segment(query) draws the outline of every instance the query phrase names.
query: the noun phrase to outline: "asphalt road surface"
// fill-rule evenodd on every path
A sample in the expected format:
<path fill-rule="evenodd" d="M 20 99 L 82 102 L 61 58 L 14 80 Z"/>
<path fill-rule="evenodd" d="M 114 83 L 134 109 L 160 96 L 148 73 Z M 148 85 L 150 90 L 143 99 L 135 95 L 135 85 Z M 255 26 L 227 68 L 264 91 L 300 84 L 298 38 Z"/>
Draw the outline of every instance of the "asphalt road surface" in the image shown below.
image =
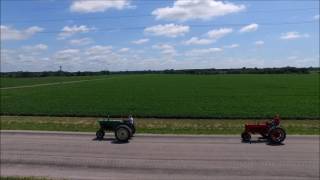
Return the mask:
<path fill-rule="evenodd" d="M 16 175 L 23 176 L 46 176 L 56 178 L 87 180 L 91 179 L 100 180 L 108 179 L 113 180 L 127 179 L 132 180 L 164 180 L 168 179 L 181 180 L 248 180 L 270 179 L 293 180 L 319 180 L 319 136 L 288 136 L 283 145 L 274 146 L 262 141 L 254 141 L 250 144 L 241 142 L 240 138 L 236 136 L 165 136 L 137 135 L 127 144 L 118 144 L 113 140 L 113 136 L 109 135 L 102 141 L 94 140 L 94 133 L 88 134 L 9 132 L 1 131 L 1 176 L 8 176 Z"/>

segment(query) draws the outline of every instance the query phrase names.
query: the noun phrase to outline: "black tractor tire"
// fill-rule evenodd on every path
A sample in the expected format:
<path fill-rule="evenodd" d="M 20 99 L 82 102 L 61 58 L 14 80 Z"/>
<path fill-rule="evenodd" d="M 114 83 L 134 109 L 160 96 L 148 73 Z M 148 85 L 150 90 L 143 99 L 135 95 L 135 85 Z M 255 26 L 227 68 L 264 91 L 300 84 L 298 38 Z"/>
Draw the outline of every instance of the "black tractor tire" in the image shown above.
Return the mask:
<path fill-rule="evenodd" d="M 136 131 L 135 127 L 136 126 L 133 125 L 129 126 L 131 131 L 130 138 L 133 137 Z"/>
<path fill-rule="evenodd" d="M 131 130 L 132 128 L 132 134 L 133 136 L 136 132 L 135 124 L 134 126 L 133 124 Z"/>
<path fill-rule="evenodd" d="M 245 142 L 249 142 L 251 139 L 251 135 L 247 132 L 243 132 L 241 135 L 242 141 Z"/>
<path fill-rule="evenodd" d="M 282 143 L 285 139 L 286 137 L 286 133 L 284 129 L 277 127 L 279 128 L 272 129 L 269 134 L 269 139 L 271 143 L 278 144 Z"/>
<path fill-rule="evenodd" d="M 103 129 L 99 129 L 96 133 L 96 137 L 98 140 L 102 140 L 104 138 L 105 134 L 104 130 Z"/>
<path fill-rule="evenodd" d="M 128 141 L 132 135 L 132 131 L 131 131 L 130 127 L 129 127 L 126 125 L 120 125 L 116 127 L 115 132 L 115 136 L 117 140 L 117 141 L 122 142 L 128 142 Z"/>

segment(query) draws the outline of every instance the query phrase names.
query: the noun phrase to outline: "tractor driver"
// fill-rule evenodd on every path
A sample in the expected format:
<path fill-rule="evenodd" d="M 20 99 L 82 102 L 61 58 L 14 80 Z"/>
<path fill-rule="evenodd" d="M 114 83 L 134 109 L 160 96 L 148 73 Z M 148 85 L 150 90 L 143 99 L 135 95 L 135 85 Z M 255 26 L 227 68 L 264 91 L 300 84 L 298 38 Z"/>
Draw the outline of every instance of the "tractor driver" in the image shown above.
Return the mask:
<path fill-rule="evenodd" d="M 279 125 L 280 123 L 280 119 L 279 115 L 276 115 L 272 120 L 271 122 L 267 122 L 267 126 L 268 125 L 272 127 L 275 127 Z"/>
<path fill-rule="evenodd" d="M 130 124 L 134 124 L 134 120 L 131 114 L 130 116 L 129 114 L 128 118 L 128 122 L 129 120 Z"/>

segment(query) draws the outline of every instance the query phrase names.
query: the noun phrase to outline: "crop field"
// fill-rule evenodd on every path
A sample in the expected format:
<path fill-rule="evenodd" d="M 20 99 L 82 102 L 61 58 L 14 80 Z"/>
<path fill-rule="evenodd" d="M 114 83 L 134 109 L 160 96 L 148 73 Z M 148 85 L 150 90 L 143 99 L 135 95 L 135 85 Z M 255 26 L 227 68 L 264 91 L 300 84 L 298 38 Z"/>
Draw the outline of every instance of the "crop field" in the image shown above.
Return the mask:
<path fill-rule="evenodd" d="M 301 119 L 319 119 L 319 102 L 319 74 L 309 74 L 299 75 L 293 74 L 277 75 L 167 75 L 153 74 L 155 75 L 121 75 L 93 77 L 70 77 L 46 78 L 1 78 L 1 115 L 33 115 L 56 116 L 115 116 L 119 117 L 131 114 L 137 117 L 187 118 L 262 118 L 271 117 L 278 113 L 282 118 Z M 24 87 L 11 89 L 7 87 L 43 84 L 49 85 Z M 79 82 L 57 84 L 57 82 L 75 81 Z M 87 81 L 80 81 L 91 79 Z"/>

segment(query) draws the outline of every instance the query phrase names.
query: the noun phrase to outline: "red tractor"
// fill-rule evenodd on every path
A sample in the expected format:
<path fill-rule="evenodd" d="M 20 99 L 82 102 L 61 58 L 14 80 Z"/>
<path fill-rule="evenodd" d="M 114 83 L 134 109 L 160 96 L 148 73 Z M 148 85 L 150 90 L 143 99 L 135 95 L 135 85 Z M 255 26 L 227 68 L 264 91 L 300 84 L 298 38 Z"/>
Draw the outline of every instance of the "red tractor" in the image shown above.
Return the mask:
<path fill-rule="evenodd" d="M 250 142 L 251 138 L 251 134 L 259 134 L 263 137 L 261 138 L 267 139 L 272 143 L 277 143 L 275 144 L 281 143 L 285 140 L 286 136 L 286 133 L 284 129 L 280 127 L 280 119 L 278 115 L 270 122 L 266 122 L 263 124 L 245 124 L 245 129 L 243 133 L 241 135 L 243 141 L 246 142 Z"/>

